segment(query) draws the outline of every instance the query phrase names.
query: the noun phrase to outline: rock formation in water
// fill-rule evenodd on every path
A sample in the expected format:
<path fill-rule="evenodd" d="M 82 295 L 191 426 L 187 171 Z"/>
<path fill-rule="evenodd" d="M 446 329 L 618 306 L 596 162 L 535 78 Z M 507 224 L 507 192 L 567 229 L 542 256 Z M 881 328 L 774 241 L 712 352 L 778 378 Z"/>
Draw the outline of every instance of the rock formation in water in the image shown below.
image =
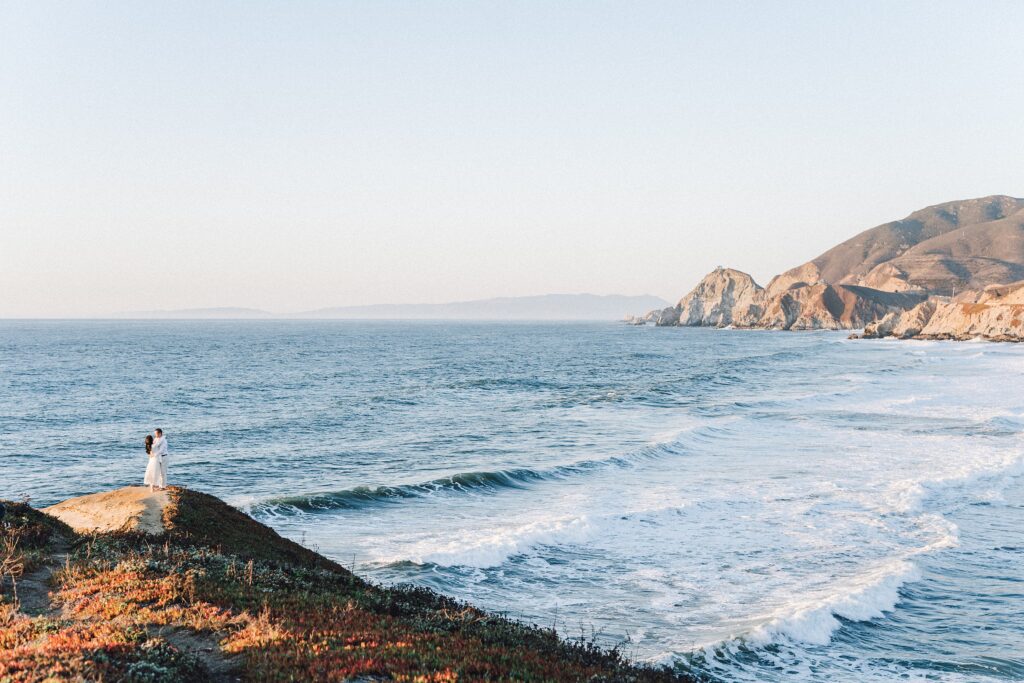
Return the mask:
<path fill-rule="evenodd" d="M 654 309 L 643 315 L 626 315 L 622 322 L 632 325 L 636 325 L 657 324 L 659 318 L 663 312 L 671 310 L 671 307 L 663 309 Z"/>
<path fill-rule="evenodd" d="M 963 340 L 979 338 L 997 341 L 1024 341 L 1024 281 L 1005 285 L 992 285 L 979 292 L 967 292 L 960 295 L 955 300 L 932 298 L 907 311 L 890 313 L 866 326 L 863 338 L 895 337 L 902 339 L 948 339 Z"/>

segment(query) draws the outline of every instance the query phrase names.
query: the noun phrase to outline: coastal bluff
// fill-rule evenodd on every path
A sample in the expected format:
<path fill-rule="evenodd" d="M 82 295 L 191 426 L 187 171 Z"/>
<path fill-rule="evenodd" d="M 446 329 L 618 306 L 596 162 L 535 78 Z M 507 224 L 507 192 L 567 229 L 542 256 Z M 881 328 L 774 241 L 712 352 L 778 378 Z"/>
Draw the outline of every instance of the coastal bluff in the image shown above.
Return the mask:
<path fill-rule="evenodd" d="M 4 523 L 0 528 L 0 643 L 0 681 L 86 680 L 179 682 L 234 681 L 427 681 L 439 683 L 478 680 L 685 682 L 697 680 L 679 669 L 631 663 L 616 649 L 604 649 L 592 640 L 565 640 L 553 629 L 522 623 L 416 586 L 382 587 L 363 580 L 347 568 L 288 539 L 216 497 L 176 486 L 156 493 L 141 487 L 129 487 L 70 499 L 39 511 L 22 502 L 3 501 Z"/>
<path fill-rule="evenodd" d="M 892 312 L 910 309 L 925 299 L 922 294 L 906 292 L 887 292 L 866 287 L 850 285 L 835 285 L 822 282 L 795 282 L 784 288 L 773 282 L 766 289 L 757 284 L 750 275 L 734 269 L 718 267 L 706 276 L 674 306 L 626 321 L 636 324 L 651 322 L 659 326 L 688 326 L 754 328 L 780 330 L 822 330 L 859 329 L 871 321 Z"/>
<path fill-rule="evenodd" d="M 900 339 L 959 340 L 981 339 L 993 341 L 1024 342 L 1024 281 L 1005 285 L 995 285 L 987 287 L 979 292 L 965 292 L 953 300 L 939 300 L 932 298 L 907 311 L 891 313 L 866 325 L 862 338 L 874 338 L 893 337 Z"/>

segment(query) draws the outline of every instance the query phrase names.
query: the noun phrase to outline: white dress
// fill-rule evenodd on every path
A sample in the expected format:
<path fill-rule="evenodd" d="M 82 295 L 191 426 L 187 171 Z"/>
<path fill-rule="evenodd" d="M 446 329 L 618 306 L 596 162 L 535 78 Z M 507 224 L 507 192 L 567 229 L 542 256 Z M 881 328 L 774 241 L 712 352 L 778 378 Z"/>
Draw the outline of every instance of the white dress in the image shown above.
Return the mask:
<path fill-rule="evenodd" d="M 148 464 L 145 473 L 144 484 L 150 486 L 164 487 L 162 471 L 160 464 L 161 457 L 151 452 L 148 458 Z"/>

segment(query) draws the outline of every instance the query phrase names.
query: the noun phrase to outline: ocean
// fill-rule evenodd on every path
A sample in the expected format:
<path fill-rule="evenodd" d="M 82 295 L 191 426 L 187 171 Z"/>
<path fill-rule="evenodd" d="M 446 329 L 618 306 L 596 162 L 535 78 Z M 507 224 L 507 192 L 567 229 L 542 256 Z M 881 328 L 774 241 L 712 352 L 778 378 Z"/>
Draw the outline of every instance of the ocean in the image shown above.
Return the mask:
<path fill-rule="evenodd" d="M 168 433 L 170 482 L 218 495 L 280 531 L 380 583 L 417 583 L 576 638 L 594 639 L 641 660 L 672 663 L 723 681 L 1024 681 L 1024 346 L 979 343 L 850 341 L 843 332 L 798 333 L 639 327 L 616 324 L 301 321 L 2 321 L 0 325 L 0 499 L 27 496 L 39 507 L 84 493 L 141 483 L 146 463 L 142 437 L 157 426 Z"/>

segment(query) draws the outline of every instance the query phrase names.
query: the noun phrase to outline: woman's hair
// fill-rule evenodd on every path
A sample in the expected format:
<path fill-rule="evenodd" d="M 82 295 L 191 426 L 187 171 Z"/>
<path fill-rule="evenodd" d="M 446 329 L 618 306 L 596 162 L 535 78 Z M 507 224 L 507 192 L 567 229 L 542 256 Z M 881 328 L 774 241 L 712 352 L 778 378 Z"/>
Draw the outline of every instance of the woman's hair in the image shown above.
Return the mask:
<path fill-rule="evenodd" d="M 152 435 L 147 434 L 145 438 L 145 445 L 146 453 L 149 454 L 151 453 L 154 440 Z"/>

